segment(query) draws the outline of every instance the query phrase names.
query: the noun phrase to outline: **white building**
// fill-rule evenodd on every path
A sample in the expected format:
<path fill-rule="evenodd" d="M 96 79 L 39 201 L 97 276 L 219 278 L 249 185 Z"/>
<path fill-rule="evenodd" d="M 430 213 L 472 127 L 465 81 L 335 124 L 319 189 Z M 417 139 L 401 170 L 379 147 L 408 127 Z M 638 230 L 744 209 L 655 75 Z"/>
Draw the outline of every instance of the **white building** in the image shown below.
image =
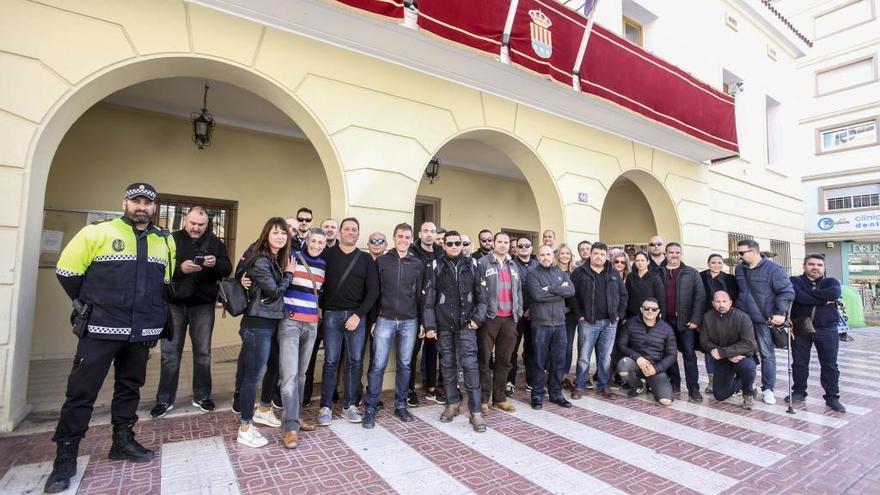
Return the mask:
<path fill-rule="evenodd" d="M 828 273 L 853 287 L 852 304 L 860 300 L 868 322 L 876 324 L 880 317 L 877 286 L 880 281 L 880 142 L 880 83 L 878 79 L 878 58 L 880 54 L 880 0 L 784 0 L 773 4 L 781 10 L 814 41 L 814 47 L 808 55 L 796 63 L 799 83 L 796 88 L 802 102 L 798 107 L 798 129 L 793 151 L 802 174 L 805 214 L 806 251 L 823 253 L 827 256 Z M 851 321 L 859 324 L 858 310 L 848 305 Z"/>

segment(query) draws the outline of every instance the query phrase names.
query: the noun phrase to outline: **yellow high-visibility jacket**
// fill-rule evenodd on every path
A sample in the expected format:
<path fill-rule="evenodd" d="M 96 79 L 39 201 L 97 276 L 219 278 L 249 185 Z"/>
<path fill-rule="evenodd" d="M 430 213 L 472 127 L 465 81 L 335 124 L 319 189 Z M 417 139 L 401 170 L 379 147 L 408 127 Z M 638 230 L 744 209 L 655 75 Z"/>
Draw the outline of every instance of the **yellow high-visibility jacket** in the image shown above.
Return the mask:
<path fill-rule="evenodd" d="M 167 318 L 166 286 L 170 281 L 174 271 L 175 245 L 173 237 L 167 232 L 151 224 L 145 231 L 137 231 L 130 219 L 123 217 L 86 226 L 78 232 L 61 253 L 57 266 L 56 275 L 69 297 L 91 305 L 92 309 L 87 328 L 90 338 L 137 341 L 152 341 L 160 337 Z"/>

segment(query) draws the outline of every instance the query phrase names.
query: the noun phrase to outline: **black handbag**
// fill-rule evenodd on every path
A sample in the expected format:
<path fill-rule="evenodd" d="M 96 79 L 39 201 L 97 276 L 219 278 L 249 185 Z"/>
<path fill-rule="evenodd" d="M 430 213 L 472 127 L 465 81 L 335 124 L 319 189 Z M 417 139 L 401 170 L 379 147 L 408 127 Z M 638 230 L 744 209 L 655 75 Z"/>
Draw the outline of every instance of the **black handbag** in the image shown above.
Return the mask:
<path fill-rule="evenodd" d="M 224 308 L 224 310 L 232 316 L 241 316 L 246 310 L 251 301 L 251 297 L 241 284 L 240 278 L 234 277 L 222 279 L 219 283 L 219 290 L 218 297 Z M 258 256 L 253 256 L 245 262 L 243 273 L 253 265 Z"/>
<path fill-rule="evenodd" d="M 747 287 L 752 298 L 768 325 L 769 330 L 775 347 L 779 349 L 788 349 L 790 337 L 789 333 L 791 325 L 790 312 L 791 306 L 790 306 L 784 322 L 779 326 L 769 324 L 770 318 L 767 312 L 756 297 L 750 281 L 749 268 L 745 267 L 744 275 Z"/>

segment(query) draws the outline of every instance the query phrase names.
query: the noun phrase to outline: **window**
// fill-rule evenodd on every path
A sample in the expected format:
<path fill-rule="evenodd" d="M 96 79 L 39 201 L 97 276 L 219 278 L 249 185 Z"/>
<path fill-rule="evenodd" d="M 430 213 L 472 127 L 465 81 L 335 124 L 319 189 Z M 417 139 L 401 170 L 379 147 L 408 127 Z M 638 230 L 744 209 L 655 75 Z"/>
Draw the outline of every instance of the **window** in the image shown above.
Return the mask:
<path fill-rule="evenodd" d="M 788 275 L 791 275 L 791 262 L 790 243 L 786 241 L 772 240 L 770 242 L 771 259 L 785 268 Z"/>
<path fill-rule="evenodd" d="M 237 202 L 224 200 L 183 196 L 161 193 L 160 192 L 156 217 L 153 222 L 162 228 L 174 231 L 182 229 L 184 225 L 183 218 L 193 206 L 203 206 L 209 215 L 209 230 L 226 244 L 230 259 L 234 259 L 237 206 Z"/>
<path fill-rule="evenodd" d="M 833 67 L 817 72 L 815 80 L 815 92 L 817 96 L 820 96 L 855 87 L 877 81 L 876 58 L 872 56 Z"/>
<path fill-rule="evenodd" d="M 781 117 L 781 106 L 779 102 L 769 96 L 765 96 L 765 101 L 767 165 L 780 163 L 782 156 L 782 131 L 783 125 Z"/>
<path fill-rule="evenodd" d="M 740 93 L 743 82 L 742 78 L 731 72 L 726 69 L 723 69 L 722 74 L 722 87 L 724 93 L 734 98 L 739 91 Z"/>
<path fill-rule="evenodd" d="M 875 208 L 880 206 L 880 183 L 875 182 L 873 183 L 867 183 L 855 184 L 843 187 L 837 187 L 829 189 L 820 189 L 822 196 L 823 196 L 827 211 L 834 211 L 864 208 Z"/>
<path fill-rule="evenodd" d="M 855 0 L 826 12 L 815 17 L 814 22 L 814 37 L 817 39 L 840 32 L 873 20 L 875 17 L 872 0 Z"/>
<path fill-rule="evenodd" d="M 823 153 L 837 151 L 873 145 L 877 144 L 878 140 L 877 127 L 877 118 L 822 130 L 819 131 L 819 153 Z"/>
<path fill-rule="evenodd" d="M 623 33 L 625 38 L 632 43 L 643 47 L 643 26 L 634 20 L 627 17 L 623 17 Z"/>
<path fill-rule="evenodd" d="M 518 238 L 524 237 L 529 239 L 533 245 L 533 254 L 537 254 L 537 249 L 539 246 L 535 243 L 539 241 L 539 237 L 537 232 L 528 231 L 524 231 L 515 229 L 501 228 L 500 231 L 508 234 L 510 238 L 511 244 L 515 243 Z M 473 250 L 479 249 L 478 244 Z M 572 254 L 576 256 L 576 252 Z"/>
<path fill-rule="evenodd" d="M 728 233 L 728 248 L 729 256 L 726 261 L 729 268 L 729 273 L 734 273 L 735 266 L 738 262 L 737 251 L 737 243 L 742 240 L 749 239 L 753 239 L 753 236 L 747 234 L 730 232 L 732 233 Z"/>

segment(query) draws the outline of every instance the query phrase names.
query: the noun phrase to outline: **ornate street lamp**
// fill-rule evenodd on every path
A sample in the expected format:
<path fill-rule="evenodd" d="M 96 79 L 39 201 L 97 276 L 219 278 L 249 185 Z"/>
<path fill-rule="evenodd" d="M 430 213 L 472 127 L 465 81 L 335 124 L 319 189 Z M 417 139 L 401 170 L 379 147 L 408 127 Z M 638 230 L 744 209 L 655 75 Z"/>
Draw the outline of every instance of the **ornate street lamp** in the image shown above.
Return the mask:
<path fill-rule="evenodd" d="M 212 145 L 212 137 L 215 125 L 213 117 L 207 110 L 207 95 L 209 87 L 206 83 L 204 90 L 203 104 L 200 113 L 192 113 L 191 116 L 193 123 L 193 133 L 192 140 L 200 150 Z"/>
<path fill-rule="evenodd" d="M 434 156 L 429 162 L 426 168 L 425 172 L 425 176 L 432 184 L 438 179 L 440 167 L 440 161 L 438 157 Z"/>

